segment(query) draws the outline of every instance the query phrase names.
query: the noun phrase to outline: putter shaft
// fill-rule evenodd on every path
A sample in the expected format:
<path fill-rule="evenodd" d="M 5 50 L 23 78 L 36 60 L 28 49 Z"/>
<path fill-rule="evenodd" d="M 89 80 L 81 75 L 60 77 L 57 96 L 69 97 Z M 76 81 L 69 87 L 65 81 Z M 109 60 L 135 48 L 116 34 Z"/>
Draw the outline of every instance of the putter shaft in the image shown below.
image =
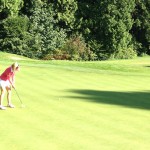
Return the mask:
<path fill-rule="evenodd" d="M 22 105 L 23 105 L 22 100 L 21 100 L 19 95 L 16 89 L 14 88 L 15 91 Z"/>

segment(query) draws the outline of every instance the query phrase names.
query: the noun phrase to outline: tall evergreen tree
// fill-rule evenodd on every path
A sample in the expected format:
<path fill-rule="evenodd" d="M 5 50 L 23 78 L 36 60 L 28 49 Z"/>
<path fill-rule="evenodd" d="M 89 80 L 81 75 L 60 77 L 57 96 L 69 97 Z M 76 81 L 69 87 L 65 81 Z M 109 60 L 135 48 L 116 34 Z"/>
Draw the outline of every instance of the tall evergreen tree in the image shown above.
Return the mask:
<path fill-rule="evenodd" d="M 78 0 L 78 6 L 77 15 L 78 19 L 76 21 L 76 26 L 78 30 L 79 33 L 82 34 L 88 44 L 93 51 L 95 53 L 96 53 L 99 59 L 105 59 L 104 53 L 107 53 L 102 49 L 102 41 L 101 39 L 103 38 L 101 34 L 102 29 L 101 20 L 101 9 L 100 5 L 99 0 L 92 1 L 86 0 Z"/>
<path fill-rule="evenodd" d="M 136 54 L 135 53 L 133 49 L 132 38 L 132 37 L 129 32 L 132 28 L 133 22 L 131 14 L 133 12 L 135 5 L 135 0 L 132 1 L 128 0 L 119 0 L 121 1 L 113 0 L 98 0 L 94 1 L 84 0 L 79 0 L 78 2 L 79 8 L 78 12 L 80 16 L 82 21 L 81 26 L 81 31 L 89 42 L 92 47 L 97 54 L 99 58 L 102 57 L 107 58 L 105 57 L 110 57 L 110 55 L 114 57 L 124 57 L 125 55 L 125 58 L 131 57 Z"/>
<path fill-rule="evenodd" d="M 23 6 L 23 0 L 0 0 L 0 20 L 3 19 L 7 18 L 9 16 L 17 16 L 19 11 Z"/>
<path fill-rule="evenodd" d="M 132 17 L 131 15 L 134 9 L 135 5 L 135 0 L 132 1 L 128 0 L 122 0 L 118 1 L 114 0 L 110 0 L 108 1 L 102 1 L 100 2 L 102 15 L 101 21 L 102 23 L 102 27 L 103 29 L 102 34 L 104 38 L 102 40 L 104 44 L 104 48 L 108 50 L 111 55 L 118 58 L 129 58 L 135 55 L 135 53 L 133 49 L 132 38 L 132 37 L 129 32 L 131 30 L 133 23 Z"/>
<path fill-rule="evenodd" d="M 77 18 L 76 17 L 76 12 L 78 8 L 77 7 L 77 1 L 75 0 L 52 0 L 48 2 L 51 3 L 53 6 L 55 12 L 55 16 L 54 16 L 57 21 L 58 19 L 58 26 L 61 28 L 65 29 L 68 33 L 68 34 L 72 34 L 72 30 L 73 32 L 75 27 L 74 25 Z"/>
<path fill-rule="evenodd" d="M 36 7 L 34 11 L 33 10 L 33 14 L 30 18 L 31 25 L 29 31 L 32 36 L 35 37 L 35 45 L 38 45 L 37 53 L 38 57 L 43 57 L 48 54 L 55 50 L 55 49 L 60 48 L 63 44 L 65 40 L 66 36 L 66 35 L 63 29 L 60 29 L 60 28 L 56 26 L 56 20 L 54 20 L 54 12 L 50 6 L 51 5 L 43 5 L 40 7 Z"/>
<path fill-rule="evenodd" d="M 147 53 L 150 54 L 150 0 L 136 0 L 136 6 L 133 14 L 132 15 L 134 20 L 134 24 L 133 24 L 131 32 L 136 41 L 138 45 L 141 45 L 138 48 L 138 52 L 139 54 L 143 53 Z"/>

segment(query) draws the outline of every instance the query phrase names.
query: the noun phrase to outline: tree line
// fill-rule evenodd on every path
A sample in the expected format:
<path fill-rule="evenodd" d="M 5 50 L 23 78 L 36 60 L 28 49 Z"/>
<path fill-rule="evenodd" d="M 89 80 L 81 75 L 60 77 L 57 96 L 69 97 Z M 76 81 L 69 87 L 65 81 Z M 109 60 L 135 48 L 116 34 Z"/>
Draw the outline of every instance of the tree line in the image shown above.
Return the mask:
<path fill-rule="evenodd" d="M 56 59 L 79 60 L 103 60 L 111 58 L 124 59 L 132 58 L 138 55 L 150 54 L 150 0 L 93 0 L 95 1 L 89 0 L 0 0 L 0 50 L 25 56 L 32 58 L 45 59 Z"/>

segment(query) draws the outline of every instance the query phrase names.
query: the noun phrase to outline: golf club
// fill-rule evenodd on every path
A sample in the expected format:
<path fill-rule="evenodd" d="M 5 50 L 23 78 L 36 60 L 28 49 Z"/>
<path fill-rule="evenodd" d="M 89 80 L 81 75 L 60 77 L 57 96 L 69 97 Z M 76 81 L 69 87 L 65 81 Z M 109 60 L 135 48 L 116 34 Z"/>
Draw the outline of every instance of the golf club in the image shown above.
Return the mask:
<path fill-rule="evenodd" d="M 21 107 L 25 107 L 25 106 L 22 101 L 15 87 L 14 89 L 15 91 L 17 96 L 18 96 L 19 99 L 21 104 Z"/>

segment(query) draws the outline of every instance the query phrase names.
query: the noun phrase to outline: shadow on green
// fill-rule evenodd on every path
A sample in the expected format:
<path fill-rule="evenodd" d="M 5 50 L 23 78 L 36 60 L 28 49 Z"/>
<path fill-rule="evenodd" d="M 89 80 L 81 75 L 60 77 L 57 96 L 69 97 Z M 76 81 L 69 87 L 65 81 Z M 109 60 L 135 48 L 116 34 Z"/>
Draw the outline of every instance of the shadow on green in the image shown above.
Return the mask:
<path fill-rule="evenodd" d="M 78 99 L 80 99 L 94 102 L 107 104 L 112 105 L 118 105 L 131 108 L 136 108 L 150 110 L 150 92 L 125 92 L 107 91 L 89 90 L 81 90 L 76 89 L 67 91 L 75 94 L 80 94 L 76 96 L 69 96 L 69 98 Z"/>

